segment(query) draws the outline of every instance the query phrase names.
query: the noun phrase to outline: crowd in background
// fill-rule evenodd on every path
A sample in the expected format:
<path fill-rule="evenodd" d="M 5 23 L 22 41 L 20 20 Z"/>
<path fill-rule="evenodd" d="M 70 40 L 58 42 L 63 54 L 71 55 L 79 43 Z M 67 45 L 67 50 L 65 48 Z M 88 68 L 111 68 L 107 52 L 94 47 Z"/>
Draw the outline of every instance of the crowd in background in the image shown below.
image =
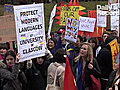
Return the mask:
<path fill-rule="evenodd" d="M 0 86 L 0 90 L 45 90 L 48 83 L 49 84 L 53 84 L 55 77 L 55 73 L 57 69 L 57 74 L 56 85 L 59 86 L 61 90 L 64 90 L 64 77 L 66 62 L 66 55 L 69 59 L 70 65 L 72 69 L 73 74 L 75 78 L 77 86 L 77 90 L 93 90 L 91 75 L 92 75 L 96 78 L 100 78 L 101 86 L 101 90 L 120 90 L 120 73 L 119 68 L 120 64 L 120 60 L 119 56 L 116 60 L 114 65 L 115 69 L 113 71 L 112 59 L 112 55 L 110 46 L 111 45 L 107 44 L 116 38 L 120 44 L 118 33 L 116 30 L 109 32 L 105 31 L 99 41 L 97 37 L 92 37 L 88 39 L 85 37 L 78 35 L 77 40 L 76 42 L 72 42 L 65 40 L 65 28 L 60 28 L 57 33 L 57 38 L 52 33 L 51 38 L 47 38 L 47 32 L 46 35 L 46 49 L 45 56 L 38 57 L 33 59 L 27 60 L 23 62 L 19 62 L 20 56 L 17 52 L 18 51 L 13 51 L 9 49 L 9 44 L 4 43 L 0 43 Z"/>

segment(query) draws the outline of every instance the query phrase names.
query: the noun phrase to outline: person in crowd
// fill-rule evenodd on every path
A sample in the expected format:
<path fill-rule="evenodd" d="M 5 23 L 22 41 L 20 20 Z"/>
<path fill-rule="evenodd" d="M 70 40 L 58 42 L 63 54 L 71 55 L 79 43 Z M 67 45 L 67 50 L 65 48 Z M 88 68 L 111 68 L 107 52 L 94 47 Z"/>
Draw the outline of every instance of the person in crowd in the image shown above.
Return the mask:
<path fill-rule="evenodd" d="M 16 82 L 12 83 L 16 88 L 19 88 L 17 89 L 13 89 L 15 87 L 9 87 L 9 84 L 11 83 L 8 82 L 5 87 L 6 88 L 8 89 L 4 89 L 7 90 L 26 90 L 27 80 L 27 79 L 23 71 L 21 69 L 20 71 L 20 67 L 18 71 L 19 71 L 19 72 L 17 76 L 18 76 L 15 80 L 15 81 Z M 14 69 L 13 68 L 16 62 L 16 53 L 15 55 L 14 51 L 10 50 L 8 50 L 5 55 L 4 62 L 7 66 L 7 68 L 6 69 L 11 72 L 13 72 Z M 11 89 L 9 89 L 7 88 L 11 88 Z M 17 58 L 18 56 L 19 56 L 18 54 Z M 18 59 L 19 59 L 20 58 L 18 58 Z M 15 86 L 14 84 L 15 83 Z M 17 87 L 16 86 L 17 84 Z"/>
<path fill-rule="evenodd" d="M 20 83 L 21 82 L 17 79 L 19 78 L 24 81 L 23 79 L 25 78 L 23 77 L 20 78 L 19 76 L 20 72 L 19 69 L 20 65 L 19 67 L 19 61 L 20 57 L 18 53 L 17 56 L 15 55 L 13 51 L 7 51 L 7 53 L 5 55 L 6 65 L 7 63 L 6 67 L 4 63 L 0 63 L 0 90 L 25 90 L 25 86 L 24 88 L 22 88 L 22 83 Z M 10 71 L 7 69 L 8 67 L 9 64 L 10 66 L 13 65 L 12 71 Z M 13 63 L 9 61 L 14 61 L 14 66 Z M 23 83 L 24 84 L 28 81 L 25 80 L 25 83 Z M 8 54 L 9 53 L 11 54 Z"/>
<path fill-rule="evenodd" d="M 68 43 L 65 39 L 65 28 L 60 28 L 58 32 L 57 31 L 58 36 L 58 40 L 61 39 L 62 43 L 62 48 L 65 49 L 66 49 L 66 48 L 68 44 Z"/>
<path fill-rule="evenodd" d="M 66 55 L 66 51 L 64 49 L 60 48 L 61 49 L 58 49 L 53 57 L 53 62 L 49 65 L 48 69 L 47 78 L 47 84 L 53 84 L 55 77 L 55 73 L 57 69 L 56 83 L 57 84 L 55 85 L 60 87 L 60 90 L 64 90 L 64 78 L 65 68 L 63 63 L 66 63 L 66 58 L 63 56 Z"/>
<path fill-rule="evenodd" d="M 110 34 L 111 33 L 109 33 L 106 31 L 105 31 L 102 36 L 102 42 L 96 50 L 96 58 L 98 54 L 101 49 L 105 47 L 105 41 Z"/>
<path fill-rule="evenodd" d="M 112 31 L 111 35 L 116 36 L 118 39 L 119 35 L 118 37 L 118 31 L 116 30 L 112 30 Z"/>
<path fill-rule="evenodd" d="M 95 78 L 99 78 L 101 73 L 100 69 L 99 68 L 99 64 L 98 66 L 97 60 L 93 59 L 93 51 L 92 47 L 89 43 L 85 42 L 84 42 L 81 47 L 80 50 L 80 52 L 78 56 L 74 59 L 75 61 L 76 63 L 77 61 L 77 67 L 74 67 L 75 72 L 73 72 L 76 76 L 75 75 L 76 79 L 76 82 L 78 90 L 92 90 L 93 86 L 92 88 L 92 81 L 90 75 L 92 74 Z"/>
<path fill-rule="evenodd" d="M 3 61 L 5 57 L 5 55 L 8 49 L 8 47 L 6 43 L 0 43 L 0 60 L 2 60 Z"/>
<path fill-rule="evenodd" d="M 115 66 L 114 71 L 113 70 L 109 76 L 108 81 L 106 86 L 106 90 L 120 90 L 120 56 L 119 58 L 120 54 L 120 51 L 119 54 L 118 58 L 116 60 L 114 64 L 114 68 Z"/>
<path fill-rule="evenodd" d="M 38 57 L 32 60 L 28 60 L 27 62 L 27 66 L 26 75 L 28 79 L 28 85 L 26 86 L 28 86 L 27 90 L 45 90 L 47 83 L 47 69 L 49 65 L 48 61 L 46 60 L 46 56 L 40 56 L 42 57 Z"/>
<path fill-rule="evenodd" d="M 53 54 L 53 50 L 55 47 L 57 42 L 56 38 L 50 38 L 48 41 L 48 46 L 47 47 L 49 51 Z"/>
<path fill-rule="evenodd" d="M 81 49 L 81 44 L 83 40 L 83 38 L 79 35 L 78 35 L 76 43 L 75 41 L 72 46 L 71 45 L 72 49 L 71 51 L 67 51 L 68 56 L 70 63 L 71 67 L 75 66 L 77 64 L 73 61 L 74 59 L 79 53 L 80 47 Z"/>
<path fill-rule="evenodd" d="M 113 71 L 112 58 L 111 48 L 110 47 L 109 42 L 110 42 L 116 37 L 110 36 L 108 36 L 105 41 L 105 45 L 104 48 L 102 48 L 96 58 L 98 62 L 101 72 L 101 77 L 100 75 L 101 83 L 101 89 L 104 90 L 105 90 L 107 81 L 108 81 L 108 78 L 111 72 Z"/>
<path fill-rule="evenodd" d="M 97 46 L 97 41 L 96 37 L 91 37 L 88 41 L 91 45 L 93 49 L 93 57 L 96 58 L 96 51 L 98 44 Z"/>

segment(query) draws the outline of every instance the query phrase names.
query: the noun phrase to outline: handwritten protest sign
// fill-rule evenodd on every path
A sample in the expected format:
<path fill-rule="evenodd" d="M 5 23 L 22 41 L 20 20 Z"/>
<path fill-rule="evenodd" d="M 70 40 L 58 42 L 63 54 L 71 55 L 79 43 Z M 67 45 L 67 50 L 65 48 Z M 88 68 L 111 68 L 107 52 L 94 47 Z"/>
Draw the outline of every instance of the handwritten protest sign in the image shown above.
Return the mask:
<path fill-rule="evenodd" d="M 85 7 L 81 6 L 79 0 L 74 0 L 74 3 L 73 0 L 70 0 L 69 4 L 64 5 L 66 4 L 63 2 L 60 4 L 62 5 L 57 7 L 58 11 L 56 14 L 57 14 L 56 19 L 60 20 L 56 22 L 58 24 L 64 26 L 66 26 L 67 20 L 67 18 L 71 18 L 74 19 L 79 20 L 79 17 L 82 15 L 87 14 L 81 10 L 87 9 Z"/>
<path fill-rule="evenodd" d="M 82 17 L 79 18 L 80 23 L 79 26 L 79 30 L 83 31 L 94 32 L 95 22 L 96 22 L 96 18 Z"/>
<path fill-rule="evenodd" d="M 14 16 L 12 15 L 8 15 L 4 16 L 0 16 L 0 43 L 2 43 L 12 41 L 16 41 L 16 37 L 15 24 Z"/>
<path fill-rule="evenodd" d="M 67 7 L 63 6 L 61 8 L 61 20 L 60 25 L 66 25 L 67 21 L 66 23 L 68 17 L 71 18 L 79 20 L 80 15 L 79 14 L 80 6 L 71 6 Z"/>
<path fill-rule="evenodd" d="M 67 22 L 65 35 L 65 39 L 71 41 L 76 42 L 77 40 L 78 33 L 79 25 L 79 21 L 71 18 L 67 18 Z"/>
<path fill-rule="evenodd" d="M 102 13 L 108 13 L 105 11 L 100 11 L 102 10 L 97 10 L 97 27 L 106 27 L 107 23 L 107 15 L 105 14 L 103 15 L 99 14 Z M 99 11 L 101 12 L 99 13 Z"/>
<path fill-rule="evenodd" d="M 120 27 L 119 26 L 120 18 L 119 20 L 120 8 L 119 10 L 120 4 L 118 3 L 114 3 L 116 4 L 111 4 L 111 8 L 112 8 L 111 12 L 115 14 L 111 15 L 111 30 L 118 30 L 118 32 Z"/>
<path fill-rule="evenodd" d="M 44 10 L 43 10 L 44 8 L 42 2 L 41 4 L 27 5 L 18 6 L 14 6 L 15 19 L 16 25 L 17 39 L 18 47 L 18 51 L 20 54 L 20 61 L 24 61 L 29 59 L 34 58 L 45 55 L 45 49 L 46 45 L 45 34 L 44 17 Z"/>

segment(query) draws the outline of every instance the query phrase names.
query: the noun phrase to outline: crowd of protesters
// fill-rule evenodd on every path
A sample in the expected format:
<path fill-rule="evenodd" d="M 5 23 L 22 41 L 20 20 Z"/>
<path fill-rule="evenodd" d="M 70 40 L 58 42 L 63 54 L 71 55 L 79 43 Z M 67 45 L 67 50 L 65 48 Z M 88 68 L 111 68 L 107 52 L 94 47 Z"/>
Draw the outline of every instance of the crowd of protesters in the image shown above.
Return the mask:
<path fill-rule="evenodd" d="M 114 65 L 115 69 L 113 71 L 112 59 L 112 55 L 110 47 L 109 42 L 116 38 L 120 44 L 118 34 L 118 32 L 116 31 L 109 32 L 105 31 L 102 36 L 102 41 L 98 41 L 97 37 L 91 37 L 88 41 L 85 37 L 78 35 L 77 40 L 77 42 L 72 42 L 65 40 L 65 28 L 60 28 L 57 33 L 58 37 L 57 38 L 53 35 L 48 39 L 46 34 L 46 50 L 45 55 L 40 57 L 34 58 L 32 58 L 23 62 L 19 62 L 20 56 L 17 52 L 10 50 L 9 46 L 5 43 L 0 43 L 0 90 L 45 90 L 48 83 L 49 84 L 53 84 L 54 82 L 56 69 L 58 71 L 56 79 L 56 85 L 60 87 L 60 90 L 64 90 L 64 77 L 66 62 L 66 55 L 69 59 L 70 65 L 72 69 L 73 74 L 75 78 L 77 86 L 77 90 L 93 90 L 92 81 L 90 76 L 91 74 L 96 78 L 100 78 L 101 84 L 101 90 L 120 90 L 120 70 L 119 68 L 120 64 L 120 60 L 119 56 L 116 60 Z"/>

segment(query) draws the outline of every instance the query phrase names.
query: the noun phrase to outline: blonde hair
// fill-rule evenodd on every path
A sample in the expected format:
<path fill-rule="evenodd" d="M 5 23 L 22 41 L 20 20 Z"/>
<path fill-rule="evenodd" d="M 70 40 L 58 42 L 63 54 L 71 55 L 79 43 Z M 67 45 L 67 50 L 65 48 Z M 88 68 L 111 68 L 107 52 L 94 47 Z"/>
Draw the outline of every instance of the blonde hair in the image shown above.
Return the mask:
<path fill-rule="evenodd" d="M 87 42 L 82 43 L 82 46 L 85 45 L 89 46 L 88 47 L 87 56 L 87 61 L 92 61 L 93 59 L 93 49 L 91 45 Z M 81 56 L 81 51 L 78 56 L 75 58 L 75 62 L 79 61 L 79 60 Z M 81 50 L 81 49 L 80 48 L 80 50 Z"/>

